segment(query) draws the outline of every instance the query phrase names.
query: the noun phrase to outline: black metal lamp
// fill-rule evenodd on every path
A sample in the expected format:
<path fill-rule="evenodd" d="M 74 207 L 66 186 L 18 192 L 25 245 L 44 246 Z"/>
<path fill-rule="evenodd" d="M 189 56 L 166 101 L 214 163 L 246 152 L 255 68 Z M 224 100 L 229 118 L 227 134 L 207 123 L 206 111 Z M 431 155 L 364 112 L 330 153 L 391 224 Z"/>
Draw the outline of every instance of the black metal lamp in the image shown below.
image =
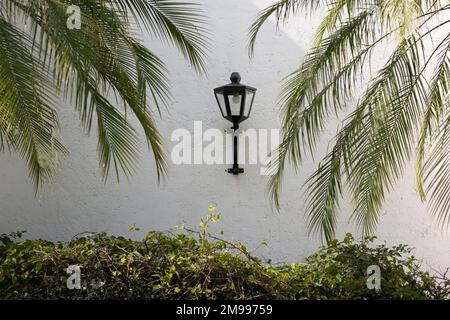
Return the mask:
<path fill-rule="evenodd" d="M 214 89 L 215 96 L 219 106 L 222 116 L 234 124 L 232 128 L 235 131 L 239 129 L 239 124 L 249 118 L 254 100 L 255 98 L 256 88 L 251 87 L 240 83 L 241 77 L 238 72 L 233 72 L 230 77 L 231 83 Z M 228 169 L 228 172 L 236 175 L 244 172 L 244 168 L 239 168 L 238 163 L 237 148 L 238 150 L 238 139 L 235 133 L 234 140 L 234 159 L 233 168 Z"/>

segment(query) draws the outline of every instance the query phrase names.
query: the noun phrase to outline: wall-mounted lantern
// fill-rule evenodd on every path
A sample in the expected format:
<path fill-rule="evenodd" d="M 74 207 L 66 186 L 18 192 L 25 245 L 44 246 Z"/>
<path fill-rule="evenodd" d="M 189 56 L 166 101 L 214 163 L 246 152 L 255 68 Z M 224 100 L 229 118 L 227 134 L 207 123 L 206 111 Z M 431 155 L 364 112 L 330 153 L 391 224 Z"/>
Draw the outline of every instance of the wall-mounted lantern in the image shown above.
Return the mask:
<path fill-rule="evenodd" d="M 244 168 L 239 168 L 238 163 L 238 140 L 236 132 L 239 128 L 239 124 L 249 118 L 254 100 L 256 91 L 257 89 L 240 83 L 241 77 L 239 73 L 233 72 L 230 78 L 231 83 L 214 89 L 215 96 L 219 106 L 222 116 L 226 119 L 233 123 L 234 137 L 234 158 L 233 167 L 227 170 L 228 172 L 236 175 L 244 172 Z"/>

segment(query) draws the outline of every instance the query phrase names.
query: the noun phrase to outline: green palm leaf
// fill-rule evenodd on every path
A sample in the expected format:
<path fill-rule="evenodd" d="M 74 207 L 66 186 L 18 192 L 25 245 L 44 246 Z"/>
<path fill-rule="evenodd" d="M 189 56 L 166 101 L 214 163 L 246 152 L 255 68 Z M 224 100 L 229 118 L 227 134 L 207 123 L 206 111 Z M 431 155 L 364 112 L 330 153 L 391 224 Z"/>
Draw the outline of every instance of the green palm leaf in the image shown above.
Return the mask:
<path fill-rule="evenodd" d="M 2 146 L 4 142 L 13 149 L 17 151 L 27 160 L 31 177 L 36 186 L 42 181 L 50 178 L 52 170 L 56 163 L 58 154 L 67 152 L 56 137 L 58 126 L 58 122 L 55 110 L 53 108 L 52 91 L 49 80 L 41 64 L 36 60 L 28 49 L 32 42 L 29 36 L 9 23 L 0 15 L 0 50 L 2 54 L 0 61 L 0 124 L 2 135 Z M 42 91 L 49 94 L 42 96 Z"/>
<path fill-rule="evenodd" d="M 417 151 L 417 176 L 420 196 L 430 195 L 430 203 L 440 223 L 448 223 L 450 206 L 450 181 L 448 177 L 450 139 L 447 134 L 448 80 L 448 36 L 432 50 L 424 50 L 423 42 L 448 29 L 450 5 L 445 1 L 395 0 L 391 1 L 363 0 L 324 1 L 327 12 L 317 31 L 313 46 L 300 68 L 287 79 L 280 101 L 283 119 L 282 126 L 283 137 L 277 157 L 272 162 L 272 176 L 269 183 L 269 190 L 278 209 L 283 173 L 288 160 L 296 167 L 300 165 L 305 152 L 313 153 L 323 131 L 325 122 L 334 113 L 348 107 L 348 102 L 359 96 L 359 101 L 354 111 L 347 117 L 335 138 L 333 147 L 320 164 L 318 169 L 305 183 L 308 198 L 307 217 L 310 232 L 318 233 L 329 241 L 335 236 L 339 200 L 345 188 L 351 195 L 354 207 L 353 218 L 365 234 L 372 234 L 375 230 L 385 195 L 403 172 L 405 165 Z M 363 79 L 362 74 L 369 72 L 365 68 L 379 45 L 398 41 L 398 46 L 383 68 L 376 72 L 365 91 L 360 95 L 356 89 Z M 298 12 L 299 2 L 280 1 L 262 12 L 251 28 L 250 49 L 254 46 L 257 34 L 266 19 L 274 13 L 280 24 L 286 20 L 286 15 L 278 13 L 276 8 L 281 7 L 284 12 Z M 432 141 L 438 142 L 431 152 L 427 152 Z M 427 185 L 426 191 L 422 184 L 423 180 Z"/>
<path fill-rule="evenodd" d="M 5 146 L 19 150 L 28 161 L 32 176 L 37 186 L 43 179 L 51 176 L 57 164 L 48 161 L 43 165 L 43 159 L 54 159 L 57 152 L 64 154 L 65 150 L 55 137 L 57 122 L 55 106 L 56 97 L 62 97 L 73 103 L 87 132 L 91 131 L 94 121 L 98 132 L 98 148 L 100 163 L 105 180 L 113 168 L 118 180 L 121 173 L 128 177 L 136 170 L 139 157 L 137 130 L 129 123 L 128 111 L 134 115 L 142 128 L 155 159 L 158 179 L 165 175 L 167 167 L 163 140 L 157 129 L 153 114 L 161 112 L 161 106 L 168 106 L 170 95 L 166 69 L 163 62 L 139 41 L 136 35 L 141 24 L 158 39 L 176 46 L 195 70 L 203 73 L 208 42 L 204 18 L 198 5 L 170 0 L 79 0 L 75 1 L 55 0 L 41 0 L 31 1 L 7 0 L 2 2 L 0 9 L 2 41 L 1 59 L 3 64 L 0 76 L 0 146 Z M 81 13 L 81 28 L 72 30 L 66 27 L 68 16 L 67 11 L 68 5 L 78 5 Z M 22 92 L 15 92 L 12 88 L 21 88 Z M 26 116 L 32 119 L 26 121 Z"/>

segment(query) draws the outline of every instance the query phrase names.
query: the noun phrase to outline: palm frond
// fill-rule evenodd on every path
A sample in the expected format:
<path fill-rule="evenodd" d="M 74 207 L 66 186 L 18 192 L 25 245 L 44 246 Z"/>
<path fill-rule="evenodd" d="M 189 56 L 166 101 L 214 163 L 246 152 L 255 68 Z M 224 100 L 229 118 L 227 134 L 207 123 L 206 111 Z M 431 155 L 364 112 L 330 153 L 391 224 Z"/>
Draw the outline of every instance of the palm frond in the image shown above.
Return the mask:
<path fill-rule="evenodd" d="M 428 144 L 434 135 L 436 130 L 441 126 L 441 119 L 442 115 L 445 111 L 445 107 L 447 102 L 446 97 L 448 91 L 449 75 L 449 59 L 448 54 L 450 50 L 450 35 L 447 35 L 436 48 L 431 55 L 429 61 L 431 61 L 432 56 L 442 50 L 439 57 L 435 71 L 429 86 L 427 99 L 425 103 L 426 107 L 423 117 L 417 146 L 416 169 L 416 177 L 419 194 L 422 200 L 426 200 L 426 193 L 424 189 L 423 178 L 426 169 L 424 165 L 425 155 Z"/>
<path fill-rule="evenodd" d="M 30 49 L 31 40 L 28 35 L 20 30 L 0 16 L 0 51 L 2 55 L 0 61 L 0 124 L 2 135 L 2 145 L 4 140 L 9 146 L 16 150 L 27 160 L 31 177 L 36 187 L 50 178 L 57 164 L 57 155 L 67 153 L 57 138 L 58 122 L 55 110 L 51 106 L 54 102 L 48 76 L 40 63 L 34 57 Z M 43 90 L 47 95 L 40 95 Z"/>
<path fill-rule="evenodd" d="M 275 206 L 279 208 L 283 174 L 288 160 L 297 168 L 306 152 L 314 153 L 316 144 L 324 129 L 326 120 L 347 106 L 350 99 L 359 95 L 360 99 L 354 111 L 344 120 L 344 124 L 334 139 L 332 148 L 320 164 L 318 170 L 306 181 L 307 203 L 307 219 L 310 232 L 319 234 L 329 241 L 334 237 L 338 211 L 339 200 L 345 187 L 352 195 L 354 208 L 353 217 L 364 234 L 372 234 L 378 222 L 378 217 L 385 195 L 402 174 L 416 147 L 418 151 L 417 176 L 420 195 L 425 195 L 421 180 L 428 182 L 431 205 L 440 223 L 449 220 L 450 197 L 448 176 L 450 139 L 446 136 L 448 123 L 446 118 L 448 102 L 448 35 L 431 53 L 423 48 L 423 38 L 432 38 L 437 31 L 445 28 L 450 21 L 437 19 L 450 10 L 449 2 L 437 0 L 339 0 L 320 3 L 328 10 L 316 33 L 313 47 L 298 70 L 288 77 L 280 98 L 282 114 L 282 142 L 270 169 L 269 190 Z M 360 96 L 355 88 L 370 62 L 376 47 L 380 44 L 399 40 L 399 45 L 382 69 L 373 76 L 369 85 Z M 252 26 L 250 40 L 250 48 L 252 52 L 257 33 L 268 18 L 281 6 L 284 13 L 298 7 L 288 1 L 280 1 L 262 12 Z M 428 143 L 438 137 L 439 145 L 423 165 Z M 429 70 L 434 61 L 434 55 L 442 47 L 446 47 L 429 81 Z M 287 16 L 276 17 L 278 21 L 286 22 Z"/>
<path fill-rule="evenodd" d="M 199 4 L 188 2 L 183 2 L 171 0 L 113 0 L 113 5 L 121 9 L 126 13 L 130 13 L 134 16 L 137 23 L 142 25 L 160 39 L 177 46 L 185 57 L 198 72 L 204 72 L 206 69 L 205 63 L 206 51 L 208 47 L 208 33 L 205 27 L 205 16 Z"/>
<path fill-rule="evenodd" d="M 449 95 L 450 79 L 450 36 L 447 36 L 441 43 L 441 51 L 428 93 L 427 100 L 428 107 L 422 123 L 417 164 L 418 178 L 418 183 L 422 191 L 423 198 L 430 193 L 430 204 L 436 220 L 443 226 L 448 226 L 450 219 L 450 200 L 448 195 L 450 186 L 448 171 L 450 161 L 449 156 L 449 130 L 450 120 L 448 112 L 448 108 L 450 105 Z M 424 164 L 427 137 L 432 138 L 435 142 Z M 423 179 L 428 185 L 425 191 L 422 183 Z"/>
<path fill-rule="evenodd" d="M 352 149 L 348 163 L 349 170 L 348 175 L 349 185 L 354 197 L 355 209 L 353 215 L 365 235 L 373 234 L 377 224 L 379 211 L 385 195 L 396 179 L 402 174 L 405 163 L 409 158 L 415 142 L 409 138 L 417 127 L 422 113 L 421 105 L 425 100 L 425 84 L 419 64 L 421 48 L 419 39 L 410 38 L 402 42 L 375 82 L 366 92 L 359 105 L 366 105 L 370 115 L 363 128 L 358 132 L 359 140 L 357 147 Z"/>
<path fill-rule="evenodd" d="M 251 26 L 249 32 L 249 56 L 253 55 L 256 42 L 258 34 L 261 28 L 270 17 L 274 15 L 277 22 L 277 25 L 282 24 L 287 21 L 290 16 L 294 16 L 301 10 L 309 10 L 313 11 L 318 8 L 322 0 L 281 0 L 261 11 L 258 15 L 255 21 Z"/>
<path fill-rule="evenodd" d="M 345 102 L 352 94 L 352 83 L 356 83 L 359 79 L 357 71 L 363 69 L 365 58 L 380 41 L 371 41 L 375 38 L 376 32 L 370 29 L 375 15 L 375 10 L 364 11 L 357 16 L 348 20 L 332 35 L 323 40 L 319 47 L 313 48 L 311 53 L 306 56 L 301 68 L 289 77 L 282 92 L 280 102 L 282 106 L 283 116 L 282 142 L 279 148 L 277 158 L 272 161 L 273 165 L 271 171 L 272 176 L 269 184 L 270 194 L 277 208 L 279 208 L 279 196 L 285 159 L 289 156 L 295 167 L 299 165 L 303 157 L 303 150 L 307 149 L 312 153 L 323 128 L 325 119 L 329 116 L 331 111 L 336 111 L 345 107 Z M 366 42 L 357 42 L 359 34 Z M 347 50 L 352 51 L 354 55 L 347 55 Z"/>
<path fill-rule="evenodd" d="M 37 95 L 41 100 L 55 90 L 74 104 L 88 133 L 96 119 L 98 134 L 100 166 L 106 180 L 112 167 L 118 180 L 122 172 L 128 177 L 135 171 L 139 157 L 137 134 L 128 119 L 127 112 L 129 109 L 137 119 L 144 132 L 148 145 L 154 156 L 158 180 L 165 175 L 167 166 L 163 140 L 157 129 L 154 118 L 154 111 L 161 114 L 161 106 L 167 106 L 170 99 L 169 84 L 164 63 L 137 39 L 135 26 L 142 26 L 160 40 L 176 45 L 194 69 L 200 72 L 204 71 L 207 46 L 205 19 L 198 5 L 170 0 L 134 0 L 130 1 L 114 0 L 105 1 L 91 0 L 39 0 L 26 2 L 18 0 L 8 0 L 2 5 L 0 14 L 8 18 L 10 24 L 27 25 L 31 31 L 27 40 L 18 39 L 23 47 L 33 51 L 33 57 L 46 73 L 47 79 L 41 87 L 42 92 L 37 91 Z M 67 16 L 66 10 L 69 4 L 79 6 L 81 10 L 82 29 L 69 30 L 66 26 Z M 20 128 L 21 123 L 12 124 L 6 113 L 0 113 L 0 142 L 9 146 L 17 142 L 4 128 L 8 126 Z M 45 74 L 36 74 L 36 81 L 40 83 Z M 43 100 L 50 106 L 54 105 L 54 101 Z"/>

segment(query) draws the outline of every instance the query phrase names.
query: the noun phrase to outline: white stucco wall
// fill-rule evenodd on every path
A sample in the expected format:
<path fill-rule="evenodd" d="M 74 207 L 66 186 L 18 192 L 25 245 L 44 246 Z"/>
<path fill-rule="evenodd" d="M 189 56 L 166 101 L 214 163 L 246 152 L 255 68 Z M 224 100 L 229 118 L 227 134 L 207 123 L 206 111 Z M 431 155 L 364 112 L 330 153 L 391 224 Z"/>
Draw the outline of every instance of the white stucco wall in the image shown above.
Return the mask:
<path fill-rule="evenodd" d="M 71 106 L 62 104 L 59 109 L 63 140 L 70 151 L 53 183 L 49 184 L 35 196 L 33 187 L 28 178 L 25 163 L 14 154 L 0 153 L 0 234 L 26 229 L 30 238 L 68 239 L 78 233 L 86 231 L 104 231 L 115 234 L 127 235 L 129 226 L 135 224 L 143 230 L 167 229 L 185 220 L 190 224 L 196 225 L 211 203 L 216 203 L 224 219 L 216 228 L 225 231 L 225 237 L 242 241 L 253 248 L 266 238 L 269 244 L 258 251 L 259 255 L 279 260 L 299 260 L 316 250 L 321 241 L 307 236 L 304 212 L 304 195 L 301 190 L 302 184 L 317 166 L 320 156 L 306 161 L 297 174 L 292 171 L 286 173 L 282 196 L 282 210 L 278 213 L 272 211 L 265 192 L 268 178 L 259 174 L 259 165 L 245 165 L 245 175 L 233 176 L 223 172 L 228 165 L 212 165 L 170 166 L 168 178 L 159 187 L 156 181 L 152 156 L 142 143 L 142 160 L 139 173 L 129 182 L 123 181 L 118 185 L 113 178 L 104 185 L 101 179 L 96 152 L 96 136 L 87 137 L 79 124 L 78 116 Z M 208 64 L 208 76 L 199 76 L 194 73 L 176 50 L 146 38 L 146 43 L 163 58 L 169 68 L 174 101 L 158 124 L 167 142 L 169 155 L 174 144 L 170 140 L 170 134 L 179 127 L 193 131 L 194 121 L 203 121 L 203 126 L 224 130 L 230 126 L 220 115 L 212 93 L 212 88 L 227 83 L 231 71 L 240 71 L 244 83 L 257 87 L 258 92 L 251 118 L 242 124 L 242 128 L 270 129 L 279 127 L 279 115 L 276 102 L 282 79 L 298 66 L 310 44 L 311 36 L 318 19 L 300 19 L 277 32 L 272 21 L 264 27 L 258 42 L 254 59 L 250 61 L 247 54 L 247 31 L 258 11 L 272 0 L 202 0 L 208 16 L 213 39 Z M 384 206 L 377 234 L 380 240 L 391 244 L 406 243 L 416 248 L 416 256 L 424 258 L 425 263 L 436 268 L 450 266 L 449 236 L 434 225 L 425 205 L 418 200 L 414 183 L 414 171 L 412 166 L 389 196 Z M 348 221 L 352 207 L 342 204 L 339 228 L 339 237 L 348 232 L 357 233 Z M 324 138 L 318 154 L 324 153 L 338 123 L 331 121 L 328 138 Z"/>

